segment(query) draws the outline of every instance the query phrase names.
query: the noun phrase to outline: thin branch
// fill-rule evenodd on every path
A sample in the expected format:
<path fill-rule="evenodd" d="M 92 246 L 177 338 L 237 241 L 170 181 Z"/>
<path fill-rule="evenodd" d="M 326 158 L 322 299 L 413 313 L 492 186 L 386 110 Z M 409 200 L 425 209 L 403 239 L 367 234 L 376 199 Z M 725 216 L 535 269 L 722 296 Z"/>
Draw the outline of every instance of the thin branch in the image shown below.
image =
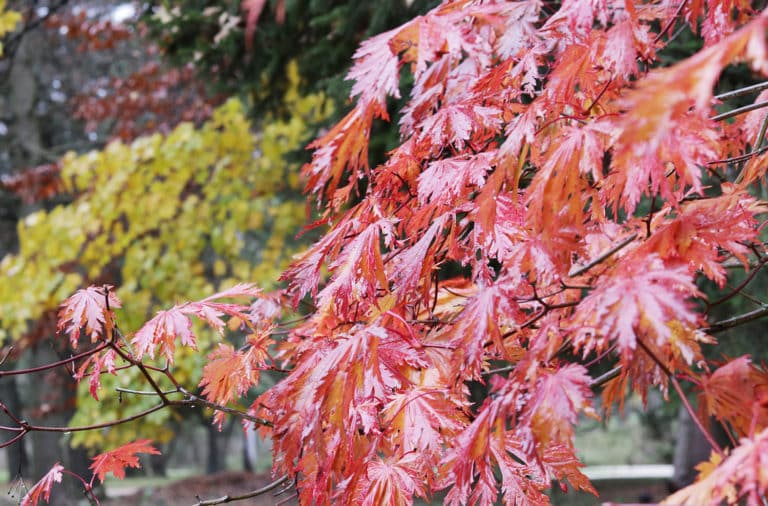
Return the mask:
<path fill-rule="evenodd" d="M 233 502 L 258 496 L 269 492 L 277 488 L 289 479 L 288 475 L 285 475 L 262 488 L 238 495 L 226 495 L 218 498 L 206 500 L 200 500 L 198 496 L 198 502 L 193 506 L 209 506 Z"/>
<path fill-rule="evenodd" d="M 567 276 L 572 277 L 577 277 L 589 271 L 593 267 L 601 263 L 611 256 L 625 247 L 635 240 L 637 237 L 637 233 L 636 232 L 618 244 L 591 261 L 582 267 L 572 269 Z"/>
<path fill-rule="evenodd" d="M 754 92 L 758 92 L 768 88 L 768 81 L 764 81 L 764 82 L 734 90 L 717 95 L 714 98 L 718 100 L 724 100 Z"/>
<path fill-rule="evenodd" d="M 677 21 L 678 18 L 682 12 L 683 9 L 687 2 L 687 0 L 683 0 L 679 5 L 674 14 L 667 23 L 658 35 L 655 37 L 654 42 L 655 43 L 659 42 L 661 39 Z"/>
<path fill-rule="evenodd" d="M 157 392 L 153 391 L 145 391 L 129 389 L 128 388 L 116 387 L 115 391 L 122 393 L 134 394 L 135 395 L 154 396 L 158 396 Z M 177 390 L 171 390 L 162 392 L 166 395 L 176 394 L 181 392 Z"/>
<path fill-rule="evenodd" d="M 612 369 L 592 380 L 590 386 L 593 388 L 597 388 L 602 386 L 606 383 L 615 378 L 618 377 L 622 369 L 622 366 L 617 366 Z"/>
<path fill-rule="evenodd" d="M 672 372 L 645 344 L 639 337 L 636 341 L 638 345 L 656 364 L 665 374 L 669 378 L 678 394 L 685 408 L 696 426 L 715 452 L 722 456 L 724 455 L 723 450 L 714 439 L 711 433 L 702 424 L 682 389 L 679 382 Z"/>
<path fill-rule="evenodd" d="M 481 374 L 484 376 L 490 376 L 494 374 L 499 374 L 513 371 L 515 366 L 509 365 L 511 366 L 506 366 L 489 370 Z"/>
<path fill-rule="evenodd" d="M 714 323 L 707 328 L 702 329 L 710 333 L 714 333 L 719 332 L 750 322 L 768 315 L 768 305 L 763 305 L 762 307 L 747 313 L 742 314 L 731 318 Z"/>
<path fill-rule="evenodd" d="M 113 350 L 120 355 L 123 359 L 137 367 L 153 389 L 161 399 L 164 404 L 168 404 L 169 401 L 164 393 L 142 362 L 134 358 L 130 350 L 126 353 L 118 346 L 114 342 L 109 343 Z M 122 339 L 124 339 L 121 332 L 115 327 L 114 332 Z"/>
<path fill-rule="evenodd" d="M 6 352 L 0 361 L 0 366 L 4 364 L 5 363 L 12 352 L 14 348 L 14 346 L 12 345 L 10 345 L 7 350 Z"/>
<path fill-rule="evenodd" d="M 607 356 L 617 348 L 617 344 L 615 343 L 598 355 L 592 360 L 584 365 L 584 367 L 588 368 L 600 362 Z"/>
<path fill-rule="evenodd" d="M 220 405 L 191 393 L 182 387 L 179 391 L 185 395 L 187 399 L 179 400 L 168 400 L 168 406 L 194 406 L 200 404 L 215 411 L 219 411 L 236 416 L 263 426 L 272 427 L 273 425 L 270 421 L 251 415 L 244 411 Z"/>
<path fill-rule="evenodd" d="M 713 302 L 707 304 L 707 313 L 711 307 L 712 307 L 723 303 L 740 293 L 754 278 L 760 270 L 768 261 L 768 257 L 767 257 L 760 260 L 758 264 L 743 281 L 728 294 Z"/>
<path fill-rule="evenodd" d="M 767 305 L 765 301 L 761 300 L 754 296 L 744 290 L 741 290 L 739 294 L 742 297 L 756 305 L 760 307 L 766 306 Z M 727 287 L 731 289 L 730 285 L 726 284 Z"/>
<path fill-rule="evenodd" d="M 13 429 L 20 432 L 11 439 L 0 444 L 0 448 L 4 448 L 11 445 L 30 432 L 57 432 L 62 433 L 77 432 L 101 429 L 110 427 L 136 420 L 166 407 L 166 405 L 161 403 L 145 410 L 130 416 L 107 422 L 96 424 L 81 426 L 65 426 L 67 427 L 33 425 L 23 420 L 18 420 L 20 427 Z"/>
<path fill-rule="evenodd" d="M 107 422 L 89 425 L 75 426 L 52 426 L 32 425 L 22 421 L 22 428 L 28 432 L 58 432 L 62 433 L 87 431 L 92 430 L 107 428 L 136 420 L 144 417 L 166 407 L 166 405 L 161 403 L 149 408 L 129 416 Z"/>
<path fill-rule="evenodd" d="M 762 147 L 765 137 L 766 131 L 768 128 L 768 114 L 765 114 L 760 129 L 756 138 L 753 144 L 753 148 L 757 148 L 758 149 Z"/>
<path fill-rule="evenodd" d="M 707 162 L 709 166 L 710 165 L 722 164 L 740 162 L 746 160 L 763 153 L 768 150 L 768 146 L 764 146 L 764 147 L 754 150 L 746 154 L 724 159 Z"/>
<path fill-rule="evenodd" d="M 710 117 L 709 119 L 713 121 L 718 121 L 726 119 L 748 112 L 762 108 L 768 106 L 768 101 L 761 102 L 755 103 L 738 108 Z"/>
<path fill-rule="evenodd" d="M 55 368 L 78 360 L 85 357 L 99 352 L 109 346 L 109 343 L 102 343 L 92 349 L 59 361 L 46 364 L 37 367 L 7 371 L 0 371 L 0 377 L 7 376 L 22 375 L 40 372 Z"/>
<path fill-rule="evenodd" d="M 4 442 L 0 443 L 0 448 L 4 448 L 12 445 L 18 441 L 26 435 L 27 431 L 23 430 L 21 430 L 18 434 L 9 440 Z"/>

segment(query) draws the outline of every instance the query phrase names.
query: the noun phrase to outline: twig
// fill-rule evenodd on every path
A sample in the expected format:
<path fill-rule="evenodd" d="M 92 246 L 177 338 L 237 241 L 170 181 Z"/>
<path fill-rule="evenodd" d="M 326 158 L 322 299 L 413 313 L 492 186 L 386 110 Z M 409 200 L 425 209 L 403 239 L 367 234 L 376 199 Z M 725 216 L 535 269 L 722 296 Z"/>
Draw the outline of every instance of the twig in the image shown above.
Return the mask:
<path fill-rule="evenodd" d="M 289 479 L 288 475 L 285 475 L 262 488 L 238 495 L 226 495 L 218 498 L 206 500 L 200 500 L 193 506 L 209 506 L 237 501 L 250 498 L 267 493 L 277 488 Z"/>
<path fill-rule="evenodd" d="M 714 98 L 718 100 L 724 100 L 750 93 L 754 92 L 758 92 L 768 88 L 768 81 L 764 81 L 764 82 L 734 90 L 717 95 Z"/>
<path fill-rule="evenodd" d="M 215 411 L 219 411 L 236 416 L 263 426 L 272 427 L 273 425 L 270 421 L 251 415 L 244 411 L 220 405 L 191 393 L 184 388 L 180 388 L 179 392 L 185 395 L 186 398 L 182 400 L 167 400 L 168 406 L 193 406 L 199 404 L 211 409 Z"/>
<path fill-rule="evenodd" d="M 712 435 L 702 424 L 682 389 L 679 382 L 670 369 L 666 367 L 656 355 L 645 344 L 641 339 L 637 338 L 638 345 L 656 364 L 665 374 L 669 378 L 678 394 L 685 408 L 688 412 L 691 418 L 701 433 L 715 452 L 722 456 L 724 455 L 723 450 L 714 439 Z"/>
<path fill-rule="evenodd" d="M 576 277 L 585 273 L 595 266 L 601 263 L 611 256 L 625 247 L 635 240 L 637 237 L 637 232 L 626 238 L 626 239 L 583 266 L 571 270 L 568 275 L 570 277 Z"/>
<path fill-rule="evenodd" d="M 768 145 L 759 149 L 754 150 L 748 153 L 734 157 L 708 162 L 706 163 L 709 165 L 723 164 L 743 161 L 763 153 L 768 150 Z"/>
<path fill-rule="evenodd" d="M 679 5 L 674 14 L 667 23 L 658 35 L 655 37 L 654 42 L 655 43 L 659 42 L 661 39 L 677 21 L 678 18 L 687 2 L 683 0 Z"/>
<path fill-rule="evenodd" d="M 115 391 L 122 393 L 125 393 L 137 395 L 152 396 L 156 396 L 158 392 L 152 391 L 145 391 L 129 389 L 128 388 L 116 387 Z M 182 393 L 177 390 L 171 390 L 169 391 L 164 391 L 163 394 L 169 395 L 177 393 Z"/>
<path fill-rule="evenodd" d="M 102 343 L 92 349 L 59 361 L 46 364 L 37 367 L 7 371 L 0 371 L 0 377 L 6 376 L 23 375 L 35 373 L 44 371 L 61 366 L 99 352 L 110 345 L 107 343 Z"/>
<path fill-rule="evenodd" d="M 713 302 L 707 304 L 707 311 L 712 307 L 725 302 L 740 293 L 754 278 L 760 270 L 768 261 L 768 257 L 767 257 L 760 260 L 758 264 L 743 281 L 728 294 Z"/>
<path fill-rule="evenodd" d="M 768 305 L 763 305 L 762 307 L 747 313 L 714 323 L 707 328 L 702 329 L 710 333 L 720 332 L 755 320 L 768 315 Z"/>
<path fill-rule="evenodd" d="M 147 380 L 152 388 L 166 405 L 167 405 L 169 401 L 164 393 L 142 362 L 134 358 L 130 352 L 131 351 L 125 352 L 118 346 L 114 342 L 110 342 L 109 344 L 111 348 L 125 360 L 130 363 L 136 366 Z M 115 327 L 114 331 L 116 332 L 121 339 L 124 339 L 121 332 Z"/>
<path fill-rule="evenodd" d="M 617 366 L 612 369 L 592 380 L 590 386 L 593 388 L 597 388 L 603 385 L 609 381 L 615 378 L 620 374 L 622 368 L 621 366 Z"/>
<path fill-rule="evenodd" d="M 768 101 L 759 102 L 751 104 L 738 108 L 710 117 L 709 119 L 713 121 L 718 121 L 736 116 L 740 114 L 748 112 L 762 108 L 768 106 Z"/>
<path fill-rule="evenodd" d="M 3 365 L 6 361 L 10 355 L 14 348 L 12 344 L 11 346 L 9 346 L 6 352 L 0 361 L 0 365 Z"/>
<path fill-rule="evenodd" d="M 514 370 L 514 366 L 510 365 L 511 366 L 506 366 L 489 370 L 481 374 L 484 376 L 489 376 L 495 374 L 499 374 L 507 372 L 512 372 L 510 371 Z"/>

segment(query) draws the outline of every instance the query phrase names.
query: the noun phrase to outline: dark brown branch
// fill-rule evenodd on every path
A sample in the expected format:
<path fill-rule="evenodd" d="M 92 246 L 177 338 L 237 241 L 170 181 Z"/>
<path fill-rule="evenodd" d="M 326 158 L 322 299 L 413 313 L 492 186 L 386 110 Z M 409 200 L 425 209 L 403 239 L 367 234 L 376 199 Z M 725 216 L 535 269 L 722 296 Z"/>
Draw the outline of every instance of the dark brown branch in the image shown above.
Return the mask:
<path fill-rule="evenodd" d="M 761 306 L 762 307 L 747 313 L 714 323 L 707 328 L 702 329 L 710 333 L 714 333 L 723 331 L 758 319 L 768 315 L 768 305 Z"/>
<path fill-rule="evenodd" d="M 0 443 L 0 449 L 9 446 L 28 433 L 33 432 L 57 432 L 62 433 L 77 432 L 101 429 L 110 427 L 136 420 L 166 407 L 166 405 L 161 403 L 138 413 L 123 418 L 102 423 L 82 426 L 65 426 L 67 427 L 33 425 L 23 420 L 18 420 L 20 427 L 12 429 L 20 432 L 15 437 L 6 442 Z"/>
<path fill-rule="evenodd" d="M 612 369 L 592 380 L 590 387 L 594 388 L 598 388 L 602 386 L 606 383 L 615 378 L 618 377 L 621 371 L 621 366 L 617 366 Z"/>
<path fill-rule="evenodd" d="M 0 371 L 0 377 L 9 376 L 31 374 L 44 371 L 65 365 L 101 351 L 110 345 L 108 343 L 102 343 L 92 349 L 59 361 L 46 364 L 37 367 L 7 371 Z"/>
<path fill-rule="evenodd" d="M 277 488 L 289 479 L 288 475 L 284 475 L 284 476 L 259 489 L 239 495 L 226 495 L 218 498 L 206 500 L 200 500 L 198 496 L 198 502 L 193 506 L 209 506 L 233 502 L 250 498 L 267 493 Z"/>
<path fill-rule="evenodd" d="M 707 304 L 707 313 L 711 307 L 712 307 L 723 303 L 737 295 L 750 283 L 765 264 L 768 263 L 768 257 L 767 257 L 760 260 L 756 268 L 754 268 L 746 278 L 728 294 L 713 302 Z"/>

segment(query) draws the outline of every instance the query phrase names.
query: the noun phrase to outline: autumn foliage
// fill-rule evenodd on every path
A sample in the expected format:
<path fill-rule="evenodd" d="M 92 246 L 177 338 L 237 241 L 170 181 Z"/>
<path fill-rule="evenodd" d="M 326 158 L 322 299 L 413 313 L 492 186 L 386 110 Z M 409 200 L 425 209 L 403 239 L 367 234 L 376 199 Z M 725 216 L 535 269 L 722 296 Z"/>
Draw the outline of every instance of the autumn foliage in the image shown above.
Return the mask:
<path fill-rule="evenodd" d="M 757 79 L 768 74 L 767 17 L 743 1 L 657 2 L 565 1 L 557 8 L 534 0 L 517 2 L 449 0 L 425 15 L 361 44 L 350 72 L 353 103 L 349 113 L 312 144 L 313 158 L 304 168 L 307 196 L 318 211 L 325 233 L 282 274 L 285 290 L 267 295 L 248 284 L 160 313 L 129 336 L 119 332 L 108 288 L 86 288 L 61 305 L 62 330 L 75 338 L 81 327 L 97 346 L 90 371 L 95 396 L 100 373 L 116 372 L 116 363 L 140 368 L 165 407 L 195 401 L 258 426 L 274 440 L 274 475 L 292 477 L 302 504 L 408 504 L 444 490 L 447 504 L 547 504 L 546 490 L 554 480 L 593 493 L 573 445 L 574 426 L 582 415 L 598 417 L 632 393 L 658 389 L 684 394 L 682 381 L 696 391 L 699 425 L 711 415 L 726 425 L 737 445 L 728 452 L 713 442 L 713 455 L 695 484 L 668 498 L 668 504 L 760 503 L 768 488 L 768 372 L 745 356 L 710 363 L 702 348 L 716 346 L 716 334 L 768 311 L 711 322 L 701 282 L 708 280 L 727 293 L 734 270 L 761 268 L 766 254 L 761 235 L 766 207 L 750 190 L 766 175 L 764 111 L 728 117 L 712 91 L 729 65 L 746 64 Z M 177 383 L 171 393 L 158 388 L 157 377 L 173 381 L 173 358 L 178 346 L 196 347 L 190 316 L 220 330 L 244 330 L 239 347 L 221 344 L 209 357 L 198 394 Z M 671 37 L 684 25 L 703 36 L 704 47 L 693 56 L 668 67 L 656 65 Z M 379 166 L 369 164 L 368 147 L 373 124 L 381 120 L 399 123 L 401 140 Z M 283 379 L 246 408 L 237 402 L 267 369 L 281 372 Z M 479 406 L 470 400 L 469 382 L 484 384 L 488 394 Z M 402 110 L 392 110 L 390 98 L 407 98 Z M 301 316 L 284 322 L 281 314 L 292 309 Z M 48 488 L 60 475 L 43 478 Z M 156 356 L 169 367 L 153 366 Z"/>

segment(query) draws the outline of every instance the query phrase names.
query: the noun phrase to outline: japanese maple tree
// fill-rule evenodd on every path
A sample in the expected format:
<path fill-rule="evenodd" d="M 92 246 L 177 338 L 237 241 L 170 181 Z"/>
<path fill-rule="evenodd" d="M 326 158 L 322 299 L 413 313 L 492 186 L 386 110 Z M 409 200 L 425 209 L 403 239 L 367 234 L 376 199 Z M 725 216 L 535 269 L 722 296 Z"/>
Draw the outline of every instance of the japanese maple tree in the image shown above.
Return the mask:
<path fill-rule="evenodd" d="M 746 64 L 758 79 L 768 73 L 768 14 L 755 12 L 749 1 L 566 1 L 555 6 L 534 0 L 516 2 L 449 0 L 423 16 L 362 43 L 348 76 L 352 83 L 352 111 L 310 145 L 314 157 L 304 168 L 307 196 L 318 211 L 326 233 L 284 272 L 285 290 L 268 295 L 247 284 L 161 313 L 128 337 L 118 329 L 110 288 L 93 287 L 77 293 L 62 306 L 61 329 L 72 338 L 83 328 L 96 344 L 80 370 L 98 391 L 98 375 L 130 366 L 140 369 L 160 401 L 155 409 L 195 402 L 258 426 L 274 440 L 274 476 L 292 479 L 302 504 L 406 504 L 444 490 L 447 504 L 545 504 L 553 480 L 593 493 L 572 444 L 574 427 L 582 415 L 601 417 L 593 395 L 602 394 L 602 411 L 637 391 L 644 398 L 649 389 L 675 390 L 714 447 L 698 482 L 668 498 L 668 504 L 715 504 L 742 501 L 757 505 L 768 489 L 768 372 L 745 356 L 710 362 L 701 349 L 716 346 L 716 333 L 768 314 L 765 307 L 718 322 L 707 318 L 712 305 L 699 288 L 707 278 L 730 298 L 744 288 L 729 284 L 735 270 L 758 271 L 767 261 L 761 233 L 767 207 L 751 191 L 766 174 L 764 95 L 747 107 L 723 112 L 713 89 L 729 65 Z M 210 356 L 198 394 L 178 382 L 171 367 L 177 345 L 195 347 L 191 315 L 221 331 L 240 328 L 246 334 L 239 349 L 222 343 Z M 657 63 L 670 39 L 685 25 L 703 37 L 703 50 L 667 68 Z M 377 121 L 399 121 L 401 141 L 378 166 L 369 163 L 368 148 L 372 128 Z M 281 371 L 285 378 L 246 408 L 238 402 L 266 369 Z M 726 426 L 736 446 L 729 452 L 719 447 L 703 422 L 711 415 Z M 479 407 L 470 402 L 468 381 L 485 382 L 490 393 Z M 303 314 L 288 321 L 281 320 L 280 303 Z M 686 399 L 683 382 L 698 393 L 697 408 Z M 19 423 L 14 438 L 39 428 Z M 392 111 L 392 99 L 405 96 L 405 107 Z M 46 486 L 60 478 L 58 467 Z"/>

